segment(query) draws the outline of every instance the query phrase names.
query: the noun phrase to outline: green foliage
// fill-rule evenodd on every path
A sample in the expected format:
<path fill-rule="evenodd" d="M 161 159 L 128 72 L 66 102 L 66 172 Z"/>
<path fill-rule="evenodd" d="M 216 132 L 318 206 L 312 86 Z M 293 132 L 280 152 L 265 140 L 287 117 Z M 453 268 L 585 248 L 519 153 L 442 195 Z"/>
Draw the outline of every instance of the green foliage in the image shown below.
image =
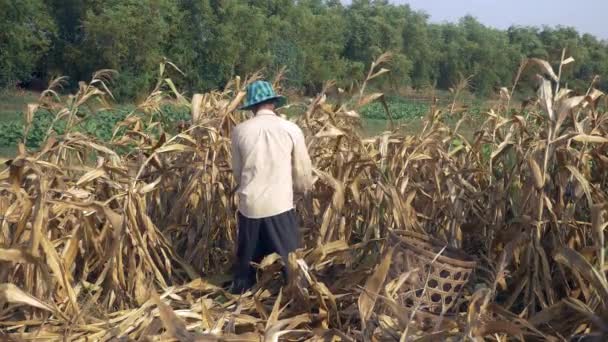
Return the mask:
<path fill-rule="evenodd" d="M 113 131 L 117 123 L 125 119 L 128 114 L 132 112 L 134 108 L 130 106 L 124 106 L 119 108 L 108 110 L 102 110 L 94 113 L 81 107 L 79 114 L 84 118 L 76 127 L 76 131 L 81 132 L 100 140 L 109 141 L 112 137 Z M 35 114 L 31 128 L 29 130 L 26 142 L 28 147 L 35 148 L 39 147 L 43 142 L 52 123 L 53 125 L 53 132 L 58 135 L 64 135 L 66 128 L 66 123 L 63 119 L 53 123 L 55 115 L 47 110 L 38 110 Z M 0 147 L 7 147 L 14 146 L 23 140 L 24 125 L 22 120 L 16 120 L 0 123 Z M 161 120 L 166 127 L 174 127 L 176 122 L 189 119 L 190 114 L 188 108 L 171 105 L 162 105 L 159 115 Z M 144 115 L 142 112 L 136 115 Z"/>
<path fill-rule="evenodd" d="M 411 101 L 401 98 L 392 98 L 387 101 L 388 109 L 393 119 L 398 120 L 409 120 L 418 119 L 427 114 L 430 108 L 429 103 Z M 377 101 L 365 106 L 362 111 L 362 116 L 371 119 L 388 119 L 385 108 L 382 103 Z"/>
<path fill-rule="evenodd" d="M 113 0 L 104 2 L 103 5 L 93 6 L 87 10 L 83 19 L 83 29 L 86 37 L 83 41 L 84 58 L 92 61 L 86 71 L 90 73 L 103 68 L 115 69 L 120 71 L 113 88 L 115 96 L 119 99 L 126 99 L 132 96 L 140 95 L 138 91 L 147 93 L 156 80 L 155 72 L 158 64 L 164 55 L 165 45 L 173 29 L 173 25 L 181 19 L 175 1 L 149 0 Z"/>
<path fill-rule="evenodd" d="M 36 0 L 0 0 L 0 88 L 11 86 L 18 81 L 28 81 L 40 60 L 48 51 L 56 31 L 55 25 L 43 1 Z"/>
<path fill-rule="evenodd" d="M 430 102 L 420 101 L 416 101 L 400 97 L 390 97 L 385 100 L 390 113 L 393 120 L 408 124 L 417 123 L 429 114 L 431 107 Z M 361 114 L 363 118 L 374 121 L 374 120 L 381 121 L 380 125 L 386 125 L 386 122 L 389 118 L 383 104 L 377 101 L 363 107 Z M 466 114 L 468 119 L 467 122 L 474 126 L 480 123 L 485 119 L 484 110 L 487 110 L 487 104 L 477 101 L 467 104 Z M 442 117 L 443 121 L 453 127 L 462 116 L 459 114 L 451 115 L 449 114 Z M 443 103 L 442 108 L 449 108 L 449 103 Z"/>

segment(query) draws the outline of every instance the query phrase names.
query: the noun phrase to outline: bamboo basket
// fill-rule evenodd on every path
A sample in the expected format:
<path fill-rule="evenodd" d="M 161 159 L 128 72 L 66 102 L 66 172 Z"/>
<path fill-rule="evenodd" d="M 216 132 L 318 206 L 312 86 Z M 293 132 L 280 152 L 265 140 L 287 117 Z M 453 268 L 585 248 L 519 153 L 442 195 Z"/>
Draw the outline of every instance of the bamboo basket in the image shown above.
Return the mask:
<path fill-rule="evenodd" d="M 410 270 L 419 269 L 412 276 L 409 281 L 403 283 L 397 292 L 397 299 L 400 304 L 409 308 L 416 307 L 420 310 L 437 315 L 449 315 L 454 313 L 465 286 L 476 266 L 476 261 L 461 250 L 450 247 L 438 240 L 422 234 L 406 231 L 393 231 L 390 236 L 390 242 L 396 247 L 388 276 L 393 279 Z"/>

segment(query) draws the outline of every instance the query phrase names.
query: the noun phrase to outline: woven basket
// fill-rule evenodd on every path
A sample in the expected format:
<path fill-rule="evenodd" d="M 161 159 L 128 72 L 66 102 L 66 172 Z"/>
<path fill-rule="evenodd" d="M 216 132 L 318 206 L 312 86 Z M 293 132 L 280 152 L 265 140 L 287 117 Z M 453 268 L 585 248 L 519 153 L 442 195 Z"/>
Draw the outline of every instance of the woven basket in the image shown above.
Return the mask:
<path fill-rule="evenodd" d="M 391 233 L 389 241 L 395 248 L 393 259 L 389 273 L 389 278 L 395 279 L 405 272 L 418 268 L 411 278 L 400 287 L 397 293 L 399 303 L 407 307 L 419 306 L 419 309 L 432 314 L 453 314 L 464 287 L 477 263 L 469 256 L 460 250 L 448 246 L 436 239 L 417 233 L 406 231 L 395 231 Z M 437 254 L 445 247 L 444 251 L 437 258 Z"/>

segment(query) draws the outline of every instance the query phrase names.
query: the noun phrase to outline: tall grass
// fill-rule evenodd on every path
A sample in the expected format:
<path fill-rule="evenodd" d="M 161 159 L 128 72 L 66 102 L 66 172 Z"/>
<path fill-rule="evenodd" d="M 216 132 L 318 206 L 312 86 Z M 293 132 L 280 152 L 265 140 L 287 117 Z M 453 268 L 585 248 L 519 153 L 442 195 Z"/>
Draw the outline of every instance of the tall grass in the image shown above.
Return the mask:
<path fill-rule="evenodd" d="M 608 329 L 604 231 L 606 203 L 606 114 L 594 109 L 603 95 L 591 85 L 584 96 L 574 96 L 560 85 L 560 74 L 544 61 L 528 60 L 522 67 L 539 69 L 539 96 L 523 116 L 511 101 L 513 91 L 505 90 L 501 102 L 489 112 L 471 140 L 459 134 L 459 126 L 468 116 L 456 97 L 449 108 L 430 107 L 419 134 L 408 135 L 390 129 L 375 137 L 361 136 L 360 108 L 382 97 L 365 91 L 366 82 L 385 73 L 380 67 L 391 57 L 385 54 L 375 61 L 353 101 L 328 104 L 325 93 L 333 86 L 332 82 L 294 119 L 305 132 L 316 179 L 311 203 L 300 198 L 297 203 L 306 245 L 286 262 L 293 275 L 282 287 L 276 254 L 258 264 L 258 288 L 242 296 L 233 296 L 208 279 L 228 271 L 233 255 L 235 232 L 235 183 L 230 171 L 230 131 L 248 115 L 235 110 L 245 95 L 245 86 L 260 75 L 243 80 L 237 78 L 223 90 L 185 98 L 161 72 L 157 86 L 147 99 L 116 125 L 111 141 L 105 143 L 75 129 L 81 120 L 78 109 L 89 101 L 102 101 L 111 94 L 105 85 L 108 74 L 99 73 L 67 102 L 56 102 L 52 88 L 38 105 L 54 110 L 56 121 L 66 123 L 62 136 L 50 131 L 40 150 L 30 151 L 20 144 L 18 155 L 0 175 L 0 331 L 14 339 L 75 340 L 229 340 L 276 341 L 280 336 L 307 339 L 369 340 L 374 339 L 408 340 L 423 336 L 440 340 L 485 339 L 557 340 L 585 335 L 603 339 Z M 407 269 L 395 279 L 389 279 L 385 269 L 401 262 L 387 238 L 391 232 L 406 230 L 427 234 L 476 257 L 479 265 L 457 313 L 422 324 L 429 316 L 422 308 L 397 305 L 396 297 L 411 274 L 422 270 Z M 192 124 L 178 134 L 168 134 L 159 116 L 160 105 L 167 96 L 191 107 Z M 447 114 L 458 119 L 454 129 L 444 122 Z M 115 152 L 128 146 L 126 154 Z"/>

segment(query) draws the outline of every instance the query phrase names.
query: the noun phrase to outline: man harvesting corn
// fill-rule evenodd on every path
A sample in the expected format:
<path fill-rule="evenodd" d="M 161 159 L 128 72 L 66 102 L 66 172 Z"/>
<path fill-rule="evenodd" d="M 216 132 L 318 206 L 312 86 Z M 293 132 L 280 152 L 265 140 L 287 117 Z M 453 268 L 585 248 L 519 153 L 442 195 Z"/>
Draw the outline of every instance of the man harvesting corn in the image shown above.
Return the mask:
<path fill-rule="evenodd" d="M 241 293 L 255 285 L 255 271 L 250 262 L 259 262 L 264 256 L 277 252 L 286 264 L 289 253 L 298 248 L 300 236 L 295 213 L 294 192 L 305 195 L 311 190 L 312 182 L 311 161 L 306 147 L 303 133 L 297 125 L 278 116 L 274 109 L 284 105 L 286 101 L 284 97 L 276 94 L 270 84 L 265 81 L 256 81 L 247 86 L 247 95 L 245 103 L 241 109 L 253 111 L 254 117 L 236 126 L 232 133 L 232 165 L 234 176 L 238 184 L 237 192 L 238 196 L 237 259 L 235 265 L 235 275 L 231 290 L 234 293 Z"/>

